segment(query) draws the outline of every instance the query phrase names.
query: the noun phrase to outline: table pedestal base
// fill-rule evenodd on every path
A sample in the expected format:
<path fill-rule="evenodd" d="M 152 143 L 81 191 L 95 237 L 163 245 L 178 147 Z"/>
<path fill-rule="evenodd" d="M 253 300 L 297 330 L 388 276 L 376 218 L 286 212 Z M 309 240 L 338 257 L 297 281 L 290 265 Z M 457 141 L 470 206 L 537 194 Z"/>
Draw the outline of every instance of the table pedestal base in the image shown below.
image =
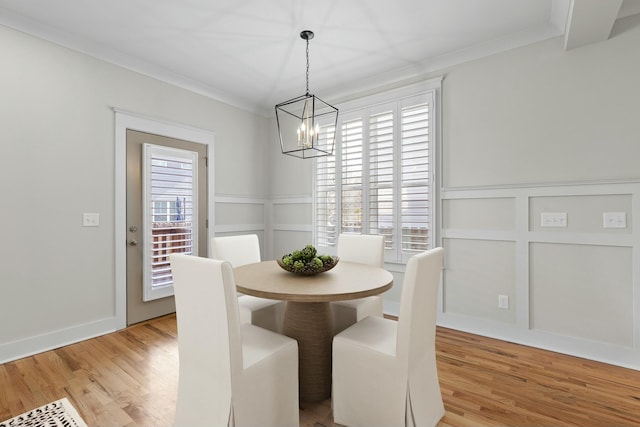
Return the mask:
<path fill-rule="evenodd" d="M 298 341 L 299 363 L 299 396 L 301 401 L 310 402 L 323 401 L 331 396 L 331 373 L 333 329 L 330 302 L 296 302 L 288 301 L 285 314 L 284 325 L 284 334 Z"/>

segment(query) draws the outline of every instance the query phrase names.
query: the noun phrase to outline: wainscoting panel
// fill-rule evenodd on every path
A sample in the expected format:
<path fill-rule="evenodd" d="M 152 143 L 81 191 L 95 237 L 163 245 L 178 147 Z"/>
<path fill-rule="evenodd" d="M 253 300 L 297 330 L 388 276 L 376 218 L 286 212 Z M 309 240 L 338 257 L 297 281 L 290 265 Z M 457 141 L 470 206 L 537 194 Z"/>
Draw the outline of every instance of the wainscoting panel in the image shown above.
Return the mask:
<path fill-rule="evenodd" d="M 635 181 L 618 182 L 545 184 L 541 185 L 442 189 L 440 193 L 440 243 L 445 249 L 445 264 L 438 321 L 440 325 L 583 357 L 640 370 L 640 202 L 640 183 Z M 542 226 L 542 213 L 566 214 L 566 225 L 559 227 Z M 622 214 L 625 223 L 614 228 L 605 220 L 604 213 Z M 498 308 L 498 295 L 508 296 L 508 309 Z"/>
<path fill-rule="evenodd" d="M 474 199 L 455 199 L 443 200 L 443 209 L 446 215 L 443 219 L 443 229 L 484 230 L 500 230 L 511 231 L 515 230 L 515 222 L 516 218 L 515 209 L 515 198 L 478 198 Z"/>
<path fill-rule="evenodd" d="M 531 243 L 530 258 L 531 328 L 602 342 L 633 347 L 633 294 L 632 271 L 632 248 L 621 247 L 563 244 Z"/>
<path fill-rule="evenodd" d="M 443 295 L 443 311 L 461 314 L 503 322 L 512 323 L 516 322 L 515 279 L 515 243 L 506 241 L 473 240 L 459 239 L 445 239 L 444 243 L 445 253 L 444 280 L 446 284 Z M 498 308 L 498 295 L 505 295 L 508 299 L 508 308 Z"/>
<path fill-rule="evenodd" d="M 281 203 L 272 203 L 272 216 L 274 224 L 280 224 L 280 227 L 286 227 L 282 224 L 299 225 L 305 225 L 310 226 L 311 224 L 310 220 L 312 216 L 312 205 L 309 203 Z"/>
<path fill-rule="evenodd" d="M 577 233 L 620 234 L 631 234 L 633 230 L 631 225 L 632 199 L 631 194 L 613 194 L 609 195 L 569 196 L 546 196 L 530 198 L 530 215 L 529 222 L 531 231 L 547 231 L 567 233 Z M 541 222 L 541 216 L 543 212 L 562 212 L 567 214 L 567 227 L 542 227 Z M 626 213 L 627 226 L 623 228 L 604 228 L 603 223 L 603 215 L 606 212 Z"/>
<path fill-rule="evenodd" d="M 264 203 L 259 203 L 225 202 L 223 203 L 216 201 L 216 225 L 226 225 L 247 224 L 260 224 L 264 229 L 265 211 Z"/>

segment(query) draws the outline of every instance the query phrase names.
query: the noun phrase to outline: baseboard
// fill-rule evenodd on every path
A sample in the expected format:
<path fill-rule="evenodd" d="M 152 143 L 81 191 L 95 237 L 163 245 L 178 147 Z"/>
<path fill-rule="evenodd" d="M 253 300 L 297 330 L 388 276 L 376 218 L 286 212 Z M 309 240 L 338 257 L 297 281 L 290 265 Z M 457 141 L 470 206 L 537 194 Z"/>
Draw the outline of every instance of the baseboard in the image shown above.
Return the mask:
<path fill-rule="evenodd" d="M 112 317 L 95 321 L 26 338 L 6 343 L 0 343 L 0 363 L 4 363 L 8 362 L 75 343 L 109 333 L 116 331 L 116 318 Z"/>
<path fill-rule="evenodd" d="M 460 315 L 441 313 L 438 318 L 437 325 L 443 327 L 510 342 L 604 363 L 640 371 L 640 352 L 629 347 L 622 346 L 561 335 L 543 331 L 528 329 L 520 329 L 513 325 L 509 325 L 482 319 L 470 318 Z"/>

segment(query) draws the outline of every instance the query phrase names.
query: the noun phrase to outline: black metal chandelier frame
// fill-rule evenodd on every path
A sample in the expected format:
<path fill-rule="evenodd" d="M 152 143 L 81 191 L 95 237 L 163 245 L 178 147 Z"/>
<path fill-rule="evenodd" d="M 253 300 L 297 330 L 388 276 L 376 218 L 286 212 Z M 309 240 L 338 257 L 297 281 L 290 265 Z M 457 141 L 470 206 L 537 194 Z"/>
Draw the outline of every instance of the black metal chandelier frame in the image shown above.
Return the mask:
<path fill-rule="evenodd" d="M 300 33 L 301 38 L 306 41 L 306 93 L 302 95 L 280 103 L 275 106 L 277 124 L 282 153 L 301 158 L 311 158 L 332 155 L 335 143 L 335 132 L 329 137 L 323 141 L 320 140 L 320 123 L 326 124 L 333 122 L 334 130 L 337 125 L 338 109 L 309 92 L 309 40 L 315 36 L 312 31 L 306 30 Z"/>

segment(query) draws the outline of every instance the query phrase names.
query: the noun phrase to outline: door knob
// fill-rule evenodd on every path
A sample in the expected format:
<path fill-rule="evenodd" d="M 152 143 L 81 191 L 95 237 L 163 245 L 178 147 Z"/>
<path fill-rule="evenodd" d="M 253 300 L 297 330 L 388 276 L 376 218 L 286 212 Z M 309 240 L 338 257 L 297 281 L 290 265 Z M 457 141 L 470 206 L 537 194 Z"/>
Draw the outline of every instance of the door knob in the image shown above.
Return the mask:
<path fill-rule="evenodd" d="M 129 246 L 137 246 L 138 242 L 135 240 L 129 240 L 128 243 Z"/>
<path fill-rule="evenodd" d="M 137 227 L 135 226 L 130 226 L 129 229 L 130 232 L 135 232 L 137 231 Z"/>

